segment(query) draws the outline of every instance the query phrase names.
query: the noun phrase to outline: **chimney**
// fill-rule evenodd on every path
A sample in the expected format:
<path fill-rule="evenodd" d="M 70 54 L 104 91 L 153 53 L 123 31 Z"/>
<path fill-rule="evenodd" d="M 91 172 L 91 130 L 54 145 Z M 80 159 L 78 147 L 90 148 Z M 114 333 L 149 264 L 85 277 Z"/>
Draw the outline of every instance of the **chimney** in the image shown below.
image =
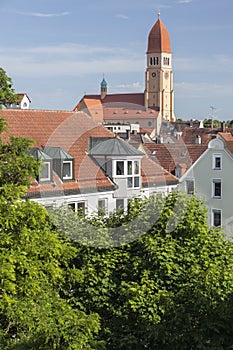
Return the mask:
<path fill-rule="evenodd" d="M 225 121 L 224 121 L 222 122 L 221 123 L 221 132 L 225 133 L 226 132 L 226 128 Z"/>
<path fill-rule="evenodd" d="M 128 130 L 130 129 L 126 130 L 127 136 L 128 141 L 130 138 L 130 130 Z"/>
<path fill-rule="evenodd" d="M 135 128 L 133 131 L 133 135 L 137 135 L 137 130 Z"/>
<path fill-rule="evenodd" d="M 195 143 L 197 144 L 201 144 L 202 140 L 201 141 L 201 137 L 202 136 L 198 135 L 196 137 Z"/>

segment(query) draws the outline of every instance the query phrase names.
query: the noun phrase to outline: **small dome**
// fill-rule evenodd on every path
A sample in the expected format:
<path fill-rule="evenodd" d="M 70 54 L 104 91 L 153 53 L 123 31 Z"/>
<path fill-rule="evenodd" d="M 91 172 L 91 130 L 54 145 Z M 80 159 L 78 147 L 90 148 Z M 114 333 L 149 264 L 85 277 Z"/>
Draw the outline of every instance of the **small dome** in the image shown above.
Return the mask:
<path fill-rule="evenodd" d="M 166 28 L 159 18 L 152 28 L 149 34 L 148 41 L 148 48 L 147 53 L 165 52 L 170 53 L 171 53 L 170 42 L 170 37 L 168 32 Z"/>
<path fill-rule="evenodd" d="M 103 79 L 101 83 L 101 88 L 106 88 L 107 87 L 107 83 L 103 77 Z"/>

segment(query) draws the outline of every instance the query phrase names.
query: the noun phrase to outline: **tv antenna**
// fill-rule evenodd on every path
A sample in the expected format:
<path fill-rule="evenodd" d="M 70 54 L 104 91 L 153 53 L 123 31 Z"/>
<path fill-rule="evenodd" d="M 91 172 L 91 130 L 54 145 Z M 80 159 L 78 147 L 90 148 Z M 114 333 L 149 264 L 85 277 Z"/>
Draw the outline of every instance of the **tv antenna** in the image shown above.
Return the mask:
<path fill-rule="evenodd" d="M 215 110 L 217 109 L 213 106 L 210 106 L 211 112 L 211 128 L 213 129 L 214 114 L 214 110 Z"/>
<path fill-rule="evenodd" d="M 217 109 L 213 106 L 210 106 L 211 112 L 211 116 L 212 120 L 214 116 L 214 110 L 215 110 Z"/>

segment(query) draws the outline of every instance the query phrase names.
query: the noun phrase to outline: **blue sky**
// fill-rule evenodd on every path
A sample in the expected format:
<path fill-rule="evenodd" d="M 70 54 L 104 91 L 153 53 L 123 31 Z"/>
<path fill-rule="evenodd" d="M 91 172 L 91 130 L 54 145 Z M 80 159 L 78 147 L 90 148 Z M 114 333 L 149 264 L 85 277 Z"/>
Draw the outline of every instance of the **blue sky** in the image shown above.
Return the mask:
<path fill-rule="evenodd" d="M 31 108 L 40 109 L 62 109 L 71 110 L 85 93 L 90 94 L 99 94 L 101 80 L 104 73 L 109 93 L 144 92 L 147 40 L 149 31 L 157 19 L 157 12 L 161 11 L 161 19 L 170 33 L 173 62 L 175 98 L 175 113 L 177 117 L 187 119 L 191 118 L 202 119 L 210 117 L 213 109 L 215 119 L 223 120 L 233 120 L 233 22 L 232 18 L 233 8 L 233 0 L 162 0 L 158 1 L 146 0 L 93 0 L 89 1 L 79 0 L 0 0 L 1 25 L 2 31 L 0 46 L 0 65 L 12 79 L 17 92 L 26 92 L 32 100 Z"/>

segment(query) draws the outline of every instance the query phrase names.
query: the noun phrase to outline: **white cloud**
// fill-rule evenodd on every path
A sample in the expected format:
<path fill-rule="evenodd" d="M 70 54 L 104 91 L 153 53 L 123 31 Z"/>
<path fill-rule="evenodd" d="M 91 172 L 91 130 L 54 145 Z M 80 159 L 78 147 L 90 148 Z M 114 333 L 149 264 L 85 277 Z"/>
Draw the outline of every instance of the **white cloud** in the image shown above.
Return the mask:
<path fill-rule="evenodd" d="M 192 2 L 192 0 L 177 0 L 177 3 L 180 4 L 187 4 Z"/>
<path fill-rule="evenodd" d="M 207 58 L 208 57 L 200 57 L 202 56 L 190 58 L 186 57 L 182 58 L 177 57 L 174 61 L 173 67 L 174 71 L 181 71 L 186 72 L 188 71 L 193 72 L 198 72 L 196 71 L 203 72 L 216 72 L 216 66 L 218 72 L 233 72 L 233 57 L 231 56 L 227 56 L 222 54 L 222 55 L 211 55 Z"/>
<path fill-rule="evenodd" d="M 119 90 L 134 91 L 142 91 L 144 87 L 142 86 L 140 82 L 134 82 L 130 84 L 124 84 L 116 85 L 116 89 L 118 90 L 121 89 Z"/>
<path fill-rule="evenodd" d="M 46 18 L 51 17 L 59 17 L 66 16 L 70 14 L 69 12 L 55 13 L 48 13 L 32 12 L 22 12 L 18 11 L 14 13 L 25 16 L 38 17 Z"/>
<path fill-rule="evenodd" d="M 156 9 L 160 10 L 161 9 L 167 9 L 173 7 L 171 5 L 163 4 L 161 3 L 156 5 Z"/>
<path fill-rule="evenodd" d="M 225 84 L 215 83 L 216 84 L 206 82 L 200 83 L 183 82 L 179 83 L 175 83 L 174 86 L 176 93 L 176 97 L 187 99 L 191 98 L 194 99 L 201 99 L 204 97 L 206 100 L 208 95 L 211 96 L 211 99 L 215 98 L 224 97 L 232 97 L 233 93 L 233 84 L 229 84 L 223 83 Z"/>
<path fill-rule="evenodd" d="M 129 19 L 129 17 L 125 15 L 121 14 L 117 14 L 115 17 L 120 19 L 127 20 Z"/>

